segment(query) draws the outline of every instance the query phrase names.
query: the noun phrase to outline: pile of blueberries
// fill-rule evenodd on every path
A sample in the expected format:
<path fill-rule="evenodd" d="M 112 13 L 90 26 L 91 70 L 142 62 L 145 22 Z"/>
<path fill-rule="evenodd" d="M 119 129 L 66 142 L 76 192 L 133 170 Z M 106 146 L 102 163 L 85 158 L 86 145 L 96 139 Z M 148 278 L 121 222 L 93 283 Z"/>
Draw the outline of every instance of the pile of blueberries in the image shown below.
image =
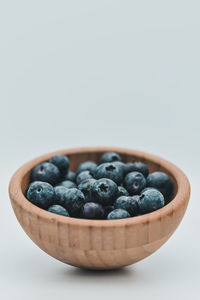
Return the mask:
<path fill-rule="evenodd" d="M 110 220 L 115 219 L 127 218 L 149 213 L 163 207 L 171 200 L 173 189 L 173 184 L 170 178 L 166 173 L 160 172 L 154 172 L 150 174 L 147 166 L 143 163 L 138 161 L 126 163 L 123 163 L 119 154 L 114 152 L 106 152 L 101 156 L 99 164 L 93 161 L 86 161 L 81 163 L 75 172 L 69 170 L 70 162 L 68 157 L 60 154 L 54 156 L 48 162 L 44 162 L 35 167 L 32 171 L 31 176 L 31 182 L 27 189 L 26 196 L 30 202 L 53 213 L 69 217 L 89 219 L 106 219 Z"/>

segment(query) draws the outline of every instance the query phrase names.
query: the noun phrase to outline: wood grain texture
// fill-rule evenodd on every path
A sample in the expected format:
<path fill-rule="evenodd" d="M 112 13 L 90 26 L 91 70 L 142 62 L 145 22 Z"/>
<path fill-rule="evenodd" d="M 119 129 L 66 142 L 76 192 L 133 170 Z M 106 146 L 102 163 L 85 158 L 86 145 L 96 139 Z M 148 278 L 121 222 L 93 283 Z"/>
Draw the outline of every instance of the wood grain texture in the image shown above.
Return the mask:
<path fill-rule="evenodd" d="M 179 224 L 186 210 L 190 194 L 190 186 L 187 178 L 181 170 L 169 162 L 163 159 L 153 155 L 138 151 L 119 148 L 91 147 L 87 148 L 70 149 L 59 151 L 41 156 L 23 165 L 13 176 L 10 182 L 9 191 L 12 206 L 19 222 L 28 235 L 40 248 L 53 257 L 63 262 L 74 266 L 93 269 L 112 269 L 132 264 L 150 255 L 163 245 L 173 233 Z M 49 212 L 39 208 L 28 201 L 24 195 L 28 185 L 31 171 L 33 167 L 40 163 L 49 159 L 54 155 L 60 153 L 67 155 L 70 159 L 71 165 L 70 169 L 75 170 L 79 163 L 85 160 L 93 160 L 98 161 L 102 153 L 108 151 L 117 151 L 122 157 L 123 161 L 128 162 L 134 160 L 140 160 L 147 164 L 151 172 L 160 170 L 169 174 L 173 181 L 174 185 L 174 192 L 173 199 L 168 205 L 154 212 L 145 215 L 132 218 L 117 220 L 88 220 L 64 217 Z"/>

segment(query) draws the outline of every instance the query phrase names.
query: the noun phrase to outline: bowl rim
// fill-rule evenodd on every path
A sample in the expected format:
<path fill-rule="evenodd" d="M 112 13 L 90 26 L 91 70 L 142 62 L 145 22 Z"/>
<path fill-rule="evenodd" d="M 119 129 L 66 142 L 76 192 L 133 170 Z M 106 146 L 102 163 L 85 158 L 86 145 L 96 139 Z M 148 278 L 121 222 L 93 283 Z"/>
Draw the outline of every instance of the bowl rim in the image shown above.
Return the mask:
<path fill-rule="evenodd" d="M 185 174 L 176 165 L 156 155 L 137 150 L 118 147 L 109 147 L 97 146 L 95 147 L 90 147 L 72 148 L 60 150 L 41 155 L 24 164 L 15 172 L 10 181 L 9 186 L 9 194 L 12 205 L 15 204 L 25 210 L 29 214 L 37 216 L 38 218 L 42 218 L 50 222 L 59 222 L 68 225 L 96 227 L 112 227 L 129 226 L 141 224 L 141 223 L 146 224 L 150 222 L 160 220 L 182 207 L 182 205 L 187 205 L 190 195 L 190 184 Z M 28 201 L 22 191 L 21 184 L 23 178 L 25 174 L 38 164 L 49 159 L 56 154 L 65 154 L 65 155 L 86 153 L 91 152 L 99 152 L 101 153 L 111 151 L 117 152 L 120 154 L 124 154 L 133 155 L 143 159 L 151 161 L 158 164 L 169 171 L 173 176 L 177 183 L 177 192 L 174 198 L 165 206 L 153 212 L 139 216 L 115 220 L 94 220 L 69 217 L 59 215 L 52 213 L 40 208 Z"/>

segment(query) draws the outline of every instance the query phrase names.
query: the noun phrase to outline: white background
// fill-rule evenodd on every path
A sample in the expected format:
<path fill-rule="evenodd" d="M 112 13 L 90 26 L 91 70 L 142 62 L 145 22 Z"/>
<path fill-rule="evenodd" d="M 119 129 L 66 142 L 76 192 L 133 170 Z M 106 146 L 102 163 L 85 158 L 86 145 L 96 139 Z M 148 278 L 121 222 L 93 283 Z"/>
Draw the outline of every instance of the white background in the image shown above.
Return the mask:
<path fill-rule="evenodd" d="M 1 299 L 57 299 L 61 298 L 84 299 L 121 299 L 125 297 L 132 299 L 197 299 L 199 295 L 200 263 L 199 171 L 200 163 L 199 155 L 200 151 L 199 132 L 200 128 L 200 38 L 200 5 L 198 0 L 134 1 L 103 0 L 99 1 L 53 1 L 1 0 L 0 5 L 0 171 L 0 200 L 1 224 L 0 267 Z M 11 175 L 23 163 L 43 153 L 70 147 L 91 145 L 119 146 L 138 149 L 159 155 L 175 163 L 188 175 L 192 189 L 191 201 L 182 223 L 170 240 L 156 253 L 138 264 L 113 272 L 92 272 L 80 270 L 60 263 L 42 252 L 25 234 L 17 222 L 9 201 L 7 189 Z"/>

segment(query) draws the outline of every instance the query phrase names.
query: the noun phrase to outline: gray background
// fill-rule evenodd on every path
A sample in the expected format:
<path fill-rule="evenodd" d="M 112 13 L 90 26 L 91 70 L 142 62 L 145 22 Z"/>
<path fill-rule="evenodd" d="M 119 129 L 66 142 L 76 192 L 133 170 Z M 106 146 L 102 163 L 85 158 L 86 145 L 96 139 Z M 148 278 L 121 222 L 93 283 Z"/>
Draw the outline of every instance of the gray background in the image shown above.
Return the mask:
<path fill-rule="evenodd" d="M 53 299 L 61 297 L 76 299 L 84 298 L 91 299 L 123 298 L 152 299 L 185 299 L 197 297 L 199 293 L 200 265 L 200 248 L 199 237 L 200 219 L 199 188 L 200 144 L 199 139 L 200 83 L 200 34 L 199 1 L 170 0 L 166 1 L 42 1 L 8 0 L 0 2 L 0 135 L 1 139 L 0 172 L 0 196 L 1 227 L 0 265 L 1 299 Z M 137 264 L 119 271 L 103 273 L 84 271 L 64 265 L 45 254 L 27 237 L 17 222 L 10 205 L 7 191 L 9 179 L 14 171 L 25 162 L 41 154 L 63 148 L 89 145 L 102 145 L 134 148 L 160 155 L 176 164 L 185 171 L 191 181 L 192 189 L 191 199 L 187 212 L 181 225 L 171 239 L 157 253 Z"/>

